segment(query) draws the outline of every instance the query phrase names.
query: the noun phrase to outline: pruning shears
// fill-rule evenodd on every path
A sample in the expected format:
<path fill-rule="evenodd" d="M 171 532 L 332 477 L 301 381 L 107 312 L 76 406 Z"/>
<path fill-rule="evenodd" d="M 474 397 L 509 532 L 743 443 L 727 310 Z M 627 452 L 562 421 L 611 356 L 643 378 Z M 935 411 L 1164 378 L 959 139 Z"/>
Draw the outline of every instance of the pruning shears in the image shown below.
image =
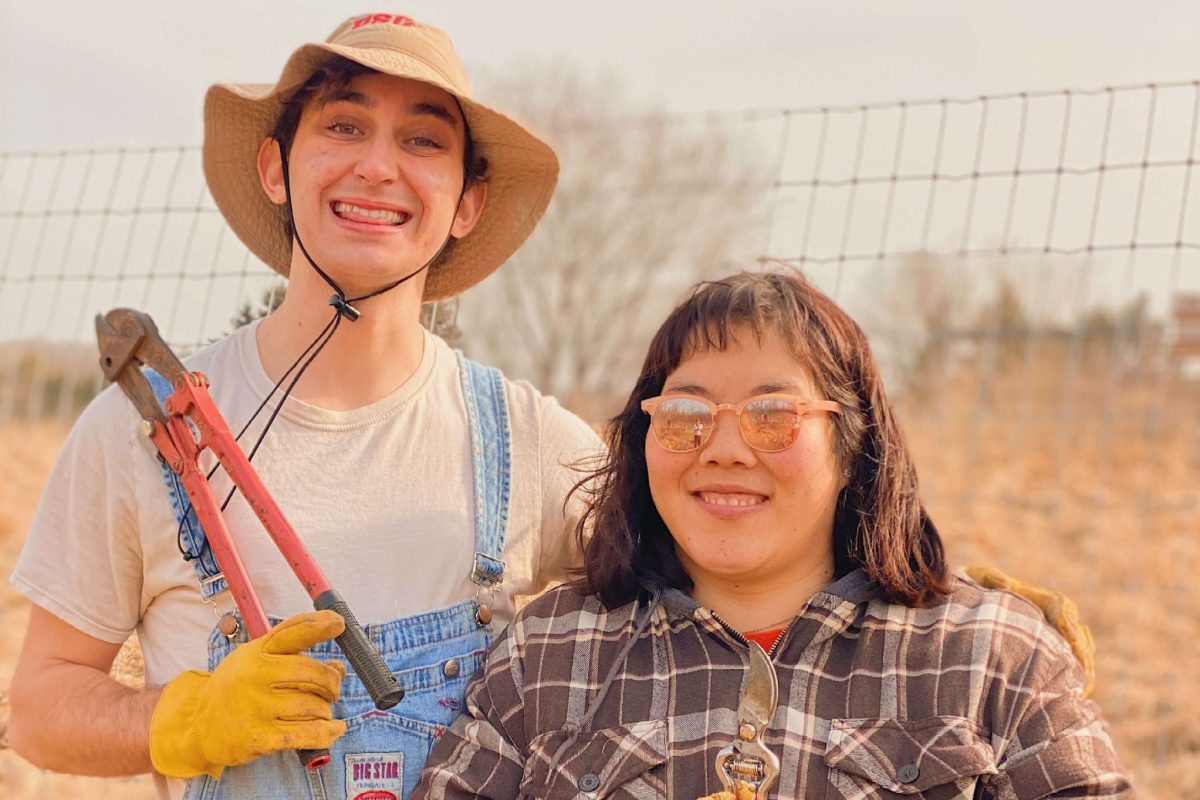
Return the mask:
<path fill-rule="evenodd" d="M 251 465 L 210 396 L 205 375 L 187 370 L 161 337 L 153 320 L 143 312 L 120 308 L 95 317 L 101 367 L 106 377 L 119 385 L 143 418 L 143 430 L 170 469 L 178 475 L 251 637 L 256 638 L 268 632 L 271 626 L 254 590 L 198 458 L 206 448 L 212 452 L 255 513 L 312 600 L 316 610 L 332 609 L 345 619 L 345 631 L 335 639 L 379 710 L 390 708 L 402 699 L 404 692 L 340 595 L 336 592 Z M 161 407 L 142 368 L 151 368 L 172 383 L 173 392 Z M 328 751 L 297 751 L 306 768 L 317 769 L 330 762 Z"/>
<path fill-rule="evenodd" d="M 749 642 L 749 670 L 737 711 L 738 730 L 734 742 L 718 751 L 715 761 L 717 774 L 726 791 L 737 797 L 736 783 L 747 784 L 754 789 L 756 800 L 765 800 L 769 789 L 779 775 L 780 759 L 765 746 L 763 737 L 769 725 L 778 703 L 778 680 L 773 664 L 761 646 L 754 642 Z"/>

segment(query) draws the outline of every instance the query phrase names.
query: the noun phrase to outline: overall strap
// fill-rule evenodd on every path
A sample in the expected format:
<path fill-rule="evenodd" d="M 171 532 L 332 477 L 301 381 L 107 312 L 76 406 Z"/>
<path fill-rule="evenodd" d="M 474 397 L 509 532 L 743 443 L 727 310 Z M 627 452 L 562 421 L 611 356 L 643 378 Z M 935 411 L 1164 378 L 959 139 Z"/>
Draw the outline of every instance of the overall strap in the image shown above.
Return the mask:
<path fill-rule="evenodd" d="M 468 359 L 458 353 L 462 387 L 467 413 L 473 464 L 476 550 L 470 579 L 481 589 L 495 589 L 503 580 L 505 565 L 502 559 L 509 510 L 511 475 L 511 433 L 504 379 L 499 371 Z"/>
<path fill-rule="evenodd" d="M 178 542 L 182 557 L 193 564 L 203 599 L 208 600 L 226 589 L 226 582 L 215 560 L 208 542 L 179 478 L 161 458 L 159 460 L 172 509 L 179 527 Z M 165 407 L 165 401 L 174 391 L 172 384 L 153 369 L 146 367 L 143 371 L 160 405 Z"/>

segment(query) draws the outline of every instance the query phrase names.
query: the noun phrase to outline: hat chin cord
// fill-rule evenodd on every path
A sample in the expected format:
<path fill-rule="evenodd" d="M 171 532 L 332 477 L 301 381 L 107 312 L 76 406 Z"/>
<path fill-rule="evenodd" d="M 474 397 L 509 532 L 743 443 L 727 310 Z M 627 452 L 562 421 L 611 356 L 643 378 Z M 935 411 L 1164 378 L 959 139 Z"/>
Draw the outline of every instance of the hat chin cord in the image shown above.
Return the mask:
<path fill-rule="evenodd" d="M 283 144 L 279 142 L 287 212 L 293 235 L 301 251 L 314 270 L 335 292 L 328 302 L 335 309 L 332 319 L 284 373 L 235 437 L 239 441 L 283 384 L 288 382 L 280 400 L 271 413 L 247 456 L 248 461 L 252 461 L 268 431 L 300 378 L 333 336 L 343 320 L 356 321 L 362 314 L 354 304 L 390 291 L 425 271 L 444 251 L 453 236 L 449 231 L 435 254 L 421 267 L 388 284 L 359 296 L 348 299 L 344 290 L 323 270 L 319 267 L 302 242 L 292 210 L 292 199 L 288 161 Z M 465 194 L 467 182 L 464 174 L 464 184 L 456 206 L 456 215 Z M 235 489 L 231 489 L 221 507 L 223 511 L 229 504 Z M 220 464 L 207 474 L 210 480 Z"/>
<path fill-rule="evenodd" d="M 356 321 L 362 314 L 353 304 L 379 295 L 389 291 L 406 282 L 427 269 L 442 253 L 452 237 L 449 231 L 436 252 L 424 265 L 397 280 L 357 297 L 347 298 L 344 291 L 315 261 L 307 250 L 302 240 L 294 217 L 288 159 L 285 146 L 282 142 L 276 141 L 280 154 L 285 193 L 286 207 L 293 237 L 308 262 L 320 277 L 334 290 L 335 294 L 330 298 L 329 303 L 335 310 L 338 320 L 343 317 L 351 322 Z M 466 182 L 464 176 L 464 184 L 456 205 L 456 215 L 465 194 Z"/>

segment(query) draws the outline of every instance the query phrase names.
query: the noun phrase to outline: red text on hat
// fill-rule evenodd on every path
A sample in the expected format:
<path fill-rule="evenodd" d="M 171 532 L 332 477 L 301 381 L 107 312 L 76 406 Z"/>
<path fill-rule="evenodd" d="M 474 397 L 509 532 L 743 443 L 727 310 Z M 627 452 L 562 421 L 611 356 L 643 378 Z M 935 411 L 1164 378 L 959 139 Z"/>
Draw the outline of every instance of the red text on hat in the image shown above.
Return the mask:
<path fill-rule="evenodd" d="M 352 28 L 355 30 L 369 25 L 386 24 L 405 26 L 414 26 L 414 21 L 407 16 L 386 14 L 369 14 L 353 21 Z"/>

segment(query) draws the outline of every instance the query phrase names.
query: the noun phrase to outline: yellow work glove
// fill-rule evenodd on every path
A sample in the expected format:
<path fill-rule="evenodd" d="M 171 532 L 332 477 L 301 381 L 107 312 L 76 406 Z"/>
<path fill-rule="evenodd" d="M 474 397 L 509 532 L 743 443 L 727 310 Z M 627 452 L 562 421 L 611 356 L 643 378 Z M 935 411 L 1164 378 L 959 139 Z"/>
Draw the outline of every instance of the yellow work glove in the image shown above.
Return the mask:
<path fill-rule="evenodd" d="M 328 748 L 345 730 L 345 722 L 332 719 L 332 703 L 338 698 L 345 669 L 339 662 L 323 663 L 298 653 L 317 643 L 336 637 L 344 628 L 343 618 L 330 610 L 296 615 L 280 623 L 265 635 L 235 648 L 212 672 L 189 671 L 180 675 L 165 686 L 151 718 L 150 751 L 155 770 L 170 777 L 189 778 L 206 773 L 217 779 L 225 767 L 246 763 L 265 754 L 283 750 Z"/>
<path fill-rule="evenodd" d="M 1041 609 L 1049 622 L 1060 632 L 1070 645 L 1074 654 L 1083 667 L 1086 678 L 1082 697 L 1086 698 L 1091 692 L 1095 684 L 1094 644 L 1090 630 L 1081 622 L 1077 605 L 1063 594 L 1032 585 L 1010 577 L 996 567 L 972 566 L 964 570 L 974 581 L 985 588 L 1011 591 L 1031 601 Z"/>

